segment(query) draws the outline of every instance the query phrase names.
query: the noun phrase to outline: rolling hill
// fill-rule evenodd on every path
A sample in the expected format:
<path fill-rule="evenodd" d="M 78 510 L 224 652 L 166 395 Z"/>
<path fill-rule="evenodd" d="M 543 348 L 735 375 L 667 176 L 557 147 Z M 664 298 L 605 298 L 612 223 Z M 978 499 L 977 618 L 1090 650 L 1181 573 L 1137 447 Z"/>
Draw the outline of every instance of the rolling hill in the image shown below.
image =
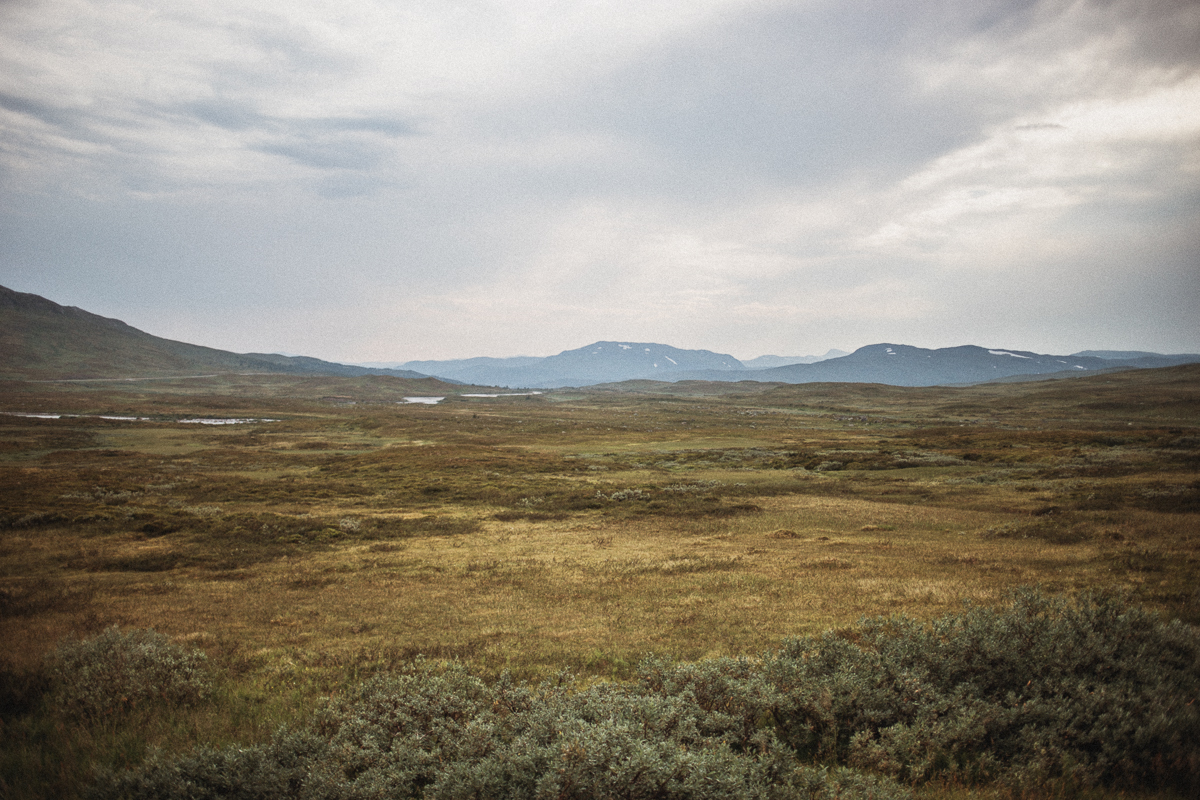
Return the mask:
<path fill-rule="evenodd" d="M 772 367 L 754 369 L 732 356 L 705 350 L 685 350 L 658 343 L 602 341 L 547 357 L 486 358 L 406 362 L 398 369 L 339 364 L 306 357 L 256 353 L 240 354 L 156 337 L 116 320 L 58 304 L 39 296 L 0 287 L 0 379 L 63 380 L 146 378 L 235 373 L 357 377 L 381 375 L 411 379 L 434 377 L 448 384 L 542 389 L 591 386 L 632 380 L 666 382 L 694 381 L 783 383 L 871 383 L 904 386 L 958 385 L 1092 374 L 1114 370 L 1163 367 L 1200 362 L 1200 355 L 1164 355 L 1135 351 L 1089 351 L 1063 356 L 968 345 L 933 350 L 897 344 L 873 344 L 834 358 L 835 350 L 818 360 L 776 366 L 778 357 L 761 357 L 748 363 Z"/>
<path fill-rule="evenodd" d="M 36 380 L 72 380 L 165 377 L 218 373 L 252 373 L 347 376 L 384 375 L 416 379 L 428 377 L 408 370 L 383 370 L 337 364 L 310 358 L 260 354 L 241 354 L 160 338 L 132 327 L 119 320 L 103 317 L 75 307 L 66 307 L 34 294 L 19 292 L 0 286 L 0 378 Z"/>

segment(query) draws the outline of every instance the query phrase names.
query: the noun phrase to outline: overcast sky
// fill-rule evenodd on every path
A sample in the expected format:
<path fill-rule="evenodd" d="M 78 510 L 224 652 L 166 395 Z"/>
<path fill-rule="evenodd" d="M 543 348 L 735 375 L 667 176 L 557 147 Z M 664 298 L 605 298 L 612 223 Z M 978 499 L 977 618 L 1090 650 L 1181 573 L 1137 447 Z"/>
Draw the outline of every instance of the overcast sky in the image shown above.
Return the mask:
<path fill-rule="evenodd" d="M 877 0 L 504 0 L 0 0 L 0 284 L 127 322 L 156 335 L 240 352 L 275 351 L 349 362 L 549 354 L 603 340 L 648 341 L 750 357 L 763 354 L 802 355 L 884 342 L 934 347 L 974 344 L 1059 354 L 1090 348 L 1200 352 L 1200 4 L 1192 0 Z"/>

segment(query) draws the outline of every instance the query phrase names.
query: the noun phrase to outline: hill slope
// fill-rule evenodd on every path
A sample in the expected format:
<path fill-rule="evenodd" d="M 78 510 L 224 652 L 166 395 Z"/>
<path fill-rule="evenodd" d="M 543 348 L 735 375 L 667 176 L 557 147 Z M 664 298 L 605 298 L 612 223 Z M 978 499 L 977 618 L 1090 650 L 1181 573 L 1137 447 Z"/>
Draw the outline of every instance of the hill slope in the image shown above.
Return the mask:
<path fill-rule="evenodd" d="M 179 376 L 215 373 L 260 373 L 337 375 L 352 376 L 373 374 L 412 378 L 427 377 L 411 371 L 379 370 L 330 363 L 314 359 L 255 354 L 240 354 L 156 337 L 117 320 L 96 315 L 78 308 L 62 306 L 38 295 L 14 291 L 0 285 L 0 378 L 50 380 Z"/>

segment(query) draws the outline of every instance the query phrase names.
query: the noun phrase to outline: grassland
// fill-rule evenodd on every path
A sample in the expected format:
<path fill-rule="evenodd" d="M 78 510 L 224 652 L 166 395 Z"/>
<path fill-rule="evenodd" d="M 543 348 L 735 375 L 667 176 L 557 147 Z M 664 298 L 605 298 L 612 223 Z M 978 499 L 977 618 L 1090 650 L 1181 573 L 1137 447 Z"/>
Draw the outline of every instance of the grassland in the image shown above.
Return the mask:
<path fill-rule="evenodd" d="M 647 654 L 686 660 L 756 654 L 788 637 L 853 625 L 861 616 L 899 613 L 926 620 L 973 603 L 996 606 L 1016 587 L 1037 585 L 1053 595 L 1115 589 L 1162 616 L 1200 624 L 1200 368 L 1193 366 L 1059 381 L 960 388 L 904 389 L 866 385 L 637 384 L 518 397 L 448 398 L 439 405 L 403 404 L 413 385 L 390 378 L 332 379 L 250 376 L 109 383 L 5 383 L 1 386 L 0 469 L 0 640 L 4 641 L 6 785 L 45 795 L 77 792 L 91 763 L 136 764 L 151 748 L 257 741 L 368 674 L 424 657 L 462 660 L 480 674 L 541 678 L 563 669 L 598 679 L 624 679 Z M 217 703 L 200 710 L 71 727 L 36 703 L 40 664 L 63 637 L 94 635 L 109 626 L 154 629 L 204 652 L 225 678 Z M 196 416 L 273 420 L 223 426 L 180 423 Z M 81 415 L 41 420 L 12 412 Z"/>

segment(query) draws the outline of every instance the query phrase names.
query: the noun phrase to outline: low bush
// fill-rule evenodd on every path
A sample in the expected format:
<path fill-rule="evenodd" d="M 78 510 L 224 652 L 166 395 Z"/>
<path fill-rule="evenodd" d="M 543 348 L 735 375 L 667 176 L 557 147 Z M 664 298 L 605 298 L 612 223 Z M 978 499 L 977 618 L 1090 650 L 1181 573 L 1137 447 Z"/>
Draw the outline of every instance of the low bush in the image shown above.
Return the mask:
<path fill-rule="evenodd" d="M 911 793 L 894 782 L 843 769 L 828 770 L 799 765 L 769 731 L 747 736 L 737 715 L 714 715 L 699 707 L 690 693 L 663 695 L 636 685 L 600 684 L 585 688 L 564 677 L 534 687 L 516 684 L 506 677 L 489 686 L 459 666 L 444 668 L 420 667 L 406 674 L 378 676 L 366 682 L 353 697 L 330 702 L 303 731 L 281 731 L 269 745 L 198 751 L 175 761 L 154 760 L 135 771 L 108 775 L 93 788 L 95 800 L 194 798 L 434 798 L 445 800 L 476 798 L 576 798 L 586 800 L 633 797 L 700 800 L 823 798 L 901 800 Z"/>
<path fill-rule="evenodd" d="M 192 703 L 205 698 L 211 690 L 205 653 L 176 646 L 165 636 L 154 631 L 133 629 L 122 633 L 115 625 L 92 639 L 64 641 L 49 657 L 49 670 L 56 702 L 69 711 L 94 718 L 117 714 L 149 702 Z"/>
<path fill-rule="evenodd" d="M 1046 785 L 1190 788 L 1200 782 L 1200 638 L 1190 625 L 1162 621 L 1118 598 L 1091 595 L 1069 602 L 1026 590 L 1002 610 L 974 608 L 927 623 L 900 617 L 863 620 L 857 629 L 794 640 L 756 659 L 720 658 L 687 665 L 650 657 L 629 683 L 581 685 L 566 676 L 535 686 L 516 683 L 506 676 L 489 685 L 460 666 L 435 667 L 419 662 L 403 672 L 375 676 L 350 696 L 330 701 L 301 730 L 282 731 L 266 746 L 199 751 L 176 761 L 154 761 L 135 771 L 108 775 L 95 787 L 95 798 L 440 798 L 847 798 L 898 798 L 911 796 L 903 784 L 939 780 L 967 785 L 998 781 L 1018 790 Z"/>
<path fill-rule="evenodd" d="M 866 620 L 855 631 L 790 642 L 763 663 L 766 679 L 784 697 L 773 710 L 783 739 L 802 753 L 836 759 L 912 781 L 945 776 L 975 782 L 994 779 L 1021 786 L 1061 778 L 1083 785 L 1160 786 L 1189 787 L 1200 782 L 1200 639 L 1195 628 L 1176 621 L 1166 623 L 1114 596 L 1087 595 L 1073 602 L 1023 590 L 1003 611 L 975 608 L 925 624 L 901 617 Z"/>

